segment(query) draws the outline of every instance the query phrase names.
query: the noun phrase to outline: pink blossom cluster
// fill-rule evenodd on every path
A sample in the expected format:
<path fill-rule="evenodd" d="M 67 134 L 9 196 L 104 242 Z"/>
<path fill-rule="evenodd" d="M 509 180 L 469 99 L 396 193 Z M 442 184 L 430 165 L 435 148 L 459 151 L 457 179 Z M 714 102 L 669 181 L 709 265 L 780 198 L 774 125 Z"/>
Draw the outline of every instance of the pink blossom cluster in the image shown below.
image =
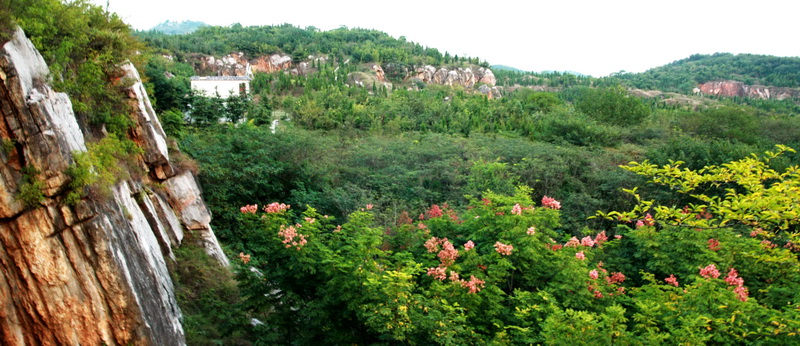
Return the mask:
<path fill-rule="evenodd" d="M 651 226 L 655 225 L 655 221 L 650 213 L 645 214 L 645 218 L 637 221 L 636 226 L 637 229 L 644 226 Z"/>
<path fill-rule="evenodd" d="M 578 237 L 572 237 L 569 241 L 564 244 L 564 247 L 576 247 L 582 244 L 580 242 L 577 238 Z"/>
<path fill-rule="evenodd" d="M 528 228 L 526 232 L 529 235 L 534 235 L 536 232 L 536 230 L 534 226 L 532 226 Z"/>
<path fill-rule="evenodd" d="M 553 198 L 544 195 L 541 202 L 543 207 L 557 210 L 561 208 L 561 203 Z"/>
<path fill-rule="evenodd" d="M 747 301 L 748 297 L 748 289 L 744 285 L 744 281 L 742 277 L 738 277 L 738 272 L 733 268 L 731 268 L 727 276 L 724 280 L 731 286 L 737 286 L 734 288 L 734 292 L 737 296 L 739 300 L 743 301 Z"/>
<path fill-rule="evenodd" d="M 461 284 L 463 288 L 468 288 L 470 294 L 471 293 L 476 293 L 478 292 L 484 287 L 485 281 L 479 279 L 472 275 L 471 275 L 469 281 L 461 280 Z"/>
<path fill-rule="evenodd" d="M 485 281 L 477 278 L 473 275 L 470 276 L 470 280 L 465 280 L 461 279 L 458 273 L 454 271 L 449 271 L 449 277 L 447 273 L 447 267 L 443 266 L 429 268 L 427 271 L 427 275 L 432 277 L 437 280 L 442 281 L 449 279 L 451 282 L 456 283 L 469 290 L 469 293 L 477 293 L 484 287 Z"/>
<path fill-rule="evenodd" d="M 607 241 L 608 239 L 608 238 L 605 231 L 603 231 L 596 235 L 596 236 L 594 240 L 595 242 L 598 246 Z"/>
<path fill-rule="evenodd" d="M 585 259 L 585 255 L 583 251 L 579 252 L 578 251 L 575 255 L 576 258 L 580 260 L 584 260 Z"/>
<path fill-rule="evenodd" d="M 424 247 L 426 248 L 429 253 L 439 251 L 440 238 L 432 237 L 424 243 Z"/>
<path fill-rule="evenodd" d="M 423 244 L 429 253 L 430 253 L 439 251 L 437 255 L 441 261 L 441 265 L 445 267 L 452 265 L 459 255 L 458 250 L 454 246 L 447 238 L 442 238 L 432 237 Z"/>
<path fill-rule="evenodd" d="M 777 247 L 777 244 L 775 244 L 768 240 L 764 240 L 759 244 L 761 244 L 767 249 L 772 249 Z"/>
<path fill-rule="evenodd" d="M 512 208 L 511 213 L 515 215 L 521 215 L 522 213 L 522 209 L 519 203 L 516 203 Z"/>
<path fill-rule="evenodd" d="M 239 257 L 241 261 L 245 264 L 249 263 L 251 256 L 250 254 L 245 254 L 242 252 L 240 252 Z"/>
<path fill-rule="evenodd" d="M 664 280 L 666 283 L 674 286 L 678 288 L 679 284 L 676 277 L 675 278 L 674 274 L 671 274 L 670 276 L 664 279 Z"/>
<path fill-rule="evenodd" d="M 397 223 L 398 225 L 411 224 L 413 223 L 413 221 L 407 211 L 404 210 L 398 219 Z"/>
<path fill-rule="evenodd" d="M 453 282 L 461 282 L 460 277 L 458 273 L 454 271 L 450 271 L 449 274 L 449 280 Z"/>
<path fill-rule="evenodd" d="M 607 240 L 604 232 L 600 233 L 594 239 L 589 236 L 586 236 L 579 241 L 577 237 L 573 237 L 568 241 L 564 245 L 564 247 L 579 247 L 577 246 L 593 247 L 594 245 L 598 245 Z"/>
<path fill-rule="evenodd" d="M 268 213 L 279 213 L 287 210 L 290 209 L 290 205 L 282 204 L 284 203 L 273 202 L 264 207 L 263 210 Z"/>
<path fill-rule="evenodd" d="M 464 251 L 469 251 L 475 247 L 474 241 L 470 240 L 468 242 L 464 244 Z"/>
<path fill-rule="evenodd" d="M 713 238 L 710 238 L 707 243 L 708 244 L 708 248 L 713 251 L 717 251 L 720 249 L 720 245 L 719 241 Z"/>
<path fill-rule="evenodd" d="M 433 204 L 430 208 L 426 213 L 425 213 L 428 219 L 433 218 L 442 217 L 444 214 L 442 210 L 437 204 Z"/>
<path fill-rule="evenodd" d="M 700 275 L 706 278 L 718 278 L 720 274 L 719 270 L 718 270 L 714 264 L 711 264 L 704 268 L 700 268 Z"/>
<path fill-rule="evenodd" d="M 606 277 L 606 281 L 610 284 L 622 283 L 625 279 L 626 278 L 624 274 L 620 272 L 614 272 L 610 277 Z"/>
<path fill-rule="evenodd" d="M 282 242 L 285 244 L 286 248 L 291 248 L 289 247 L 295 246 L 298 250 L 307 243 L 305 235 L 298 233 L 295 226 L 286 227 L 282 225 L 278 233 L 278 234 L 284 238 Z"/>
<path fill-rule="evenodd" d="M 240 212 L 243 213 L 248 214 L 246 213 L 254 214 L 256 213 L 258 209 L 258 205 L 256 204 L 252 205 L 247 205 L 240 208 Z"/>
<path fill-rule="evenodd" d="M 459 255 L 458 250 L 454 248 L 453 244 L 446 238 L 441 240 L 442 249 L 437 255 L 440 259 L 442 265 L 447 266 L 452 265 L 456 259 Z"/>
<path fill-rule="evenodd" d="M 608 271 L 603 268 L 603 262 L 599 262 L 596 269 L 591 270 L 588 275 L 592 281 L 587 282 L 588 286 L 587 287 L 588 291 L 593 293 L 595 298 L 599 299 L 604 297 L 603 293 L 599 290 L 602 282 L 599 283 L 595 280 L 598 280 L 600 276 L 600 272 L 607 275 Z M 626 278 L 624 274 L 620 272 L 615 272 L 608 276 L 605 277 L 605 281 L 609 288 L 613 288 L 613 285 L 623 283 Z M 616 287 L 615 292 L 609 293 L 607 294 L 610 296 L 625 294 L 625 287 Z"/>
<path fill-rule="evenodd" d="M 502 255 L 510 255 L 513 249 L 513 245 L 510 245 L 504 244 L 498 241 L 494 245 L 495 248 L 498 253 Z"/>
<path fill-rule="evenodd" d="M 305 217 L 304 220 L 310 224 L 313 224 L 316 220 L 315 218 Z"/>
<path fill-rule="evenodd" d="M 438 267 L 429 268 L 427 272 L 427 275 L 432 277 L 437 280 L 444 281 L 447 277 L 447 276 L 446 272 L 447 268 L 442 266 L 438 266 Z"/>

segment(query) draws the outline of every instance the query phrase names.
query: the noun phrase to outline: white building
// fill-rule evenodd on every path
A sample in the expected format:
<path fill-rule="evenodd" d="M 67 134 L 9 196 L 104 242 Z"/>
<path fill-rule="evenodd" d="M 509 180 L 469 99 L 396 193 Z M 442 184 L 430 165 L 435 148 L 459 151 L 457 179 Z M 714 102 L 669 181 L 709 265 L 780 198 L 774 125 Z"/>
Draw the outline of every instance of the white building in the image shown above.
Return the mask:
<path fill-rule="evenodd" d="M 250 88 L 249 84 L 251 79 L 249 76 L 193 76 L 191 79 L 191 89 L 199 92 L 209 97 L 214 97 L 218 95 L 223 98 L 227 98 L 230 94 L 237 95 L 244 95 L 250 93 Z"/>

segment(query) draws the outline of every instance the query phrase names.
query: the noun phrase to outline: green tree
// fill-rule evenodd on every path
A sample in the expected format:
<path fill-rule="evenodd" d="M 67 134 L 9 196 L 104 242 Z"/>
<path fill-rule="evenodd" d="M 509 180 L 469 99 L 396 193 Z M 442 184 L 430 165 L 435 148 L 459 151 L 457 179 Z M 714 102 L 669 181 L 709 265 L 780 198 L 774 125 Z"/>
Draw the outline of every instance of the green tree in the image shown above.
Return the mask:
<path fill-rule="evenodd" d="M 623 87 L 604 87 L 606 88 L 584 89 L 575 104 L 576 109 L 600 122 L 610 124 L 628 126 L 637 124 L 650 115 L 650 109 L 638 98 L 628 95 L 628 93 Z"/>

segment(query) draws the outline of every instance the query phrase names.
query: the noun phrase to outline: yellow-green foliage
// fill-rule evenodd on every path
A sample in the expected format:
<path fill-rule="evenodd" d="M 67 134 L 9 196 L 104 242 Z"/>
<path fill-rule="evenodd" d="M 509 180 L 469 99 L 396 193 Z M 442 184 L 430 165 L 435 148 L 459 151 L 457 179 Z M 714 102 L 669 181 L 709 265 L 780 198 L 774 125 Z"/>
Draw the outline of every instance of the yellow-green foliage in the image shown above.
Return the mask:
<path fill-rule="evenodd" d="M 692 170 L 680 167 L 684 162 L 676 161 L 660 167 L 646 161 L 641 163 L 632 162 L 622 168 L 640 175 L 646 176 L 654 183 L 667 186 L 676 191 L 694 198 L 698 202 L 684 206 L 654 205 L 654 201 L 644 201 L 631 189 L 639 203 L 632 211 L 623 213 L 615 212 L 599 215 L 620 220 L 631 220 L 641 217 L 643 213 L 652 210 L 656 220 L 662 220 L 668 224 L 704 228 L 710 228 L 740 225 L 759 228 L 772 234 L 795 230 L 800 222 L 800 212 L 795 207 L 800 201 L 800 169 L 797 165 L 789 167 L 780 172 L 770 167 L 770 161 L 788 152 L 796 152 L 791 148 L 777 144 L 775 152 L 768 151 L 762 156 L 755 155 L 720 165 L 711 165 L 699 170 Z M 795 232 L 786 236 L 794 239 L 799 235 Z M 719 193 L 711 193 L 707 191 L 719 191 Z"/>
<path fill-rule="evenodd" d="M 67 194 L 66 203 L 72 205 L 78 202 L 82 196 L 86 187 L 93 187 L 103 194 L 108 194 L 112 185 L 121 180 L 129 177 L 129 167 L 134 166 L 125 163 L 130 163 L 135 157 L 143 151 L 131 141 L 126 139 L 121 140 L 112 134 L 95 143 L 89 143 L 87 152 L 73 152 L 74 163 L 68 168 L 67 173 L 72 179 L 69 185 L 71 191 Z"/>

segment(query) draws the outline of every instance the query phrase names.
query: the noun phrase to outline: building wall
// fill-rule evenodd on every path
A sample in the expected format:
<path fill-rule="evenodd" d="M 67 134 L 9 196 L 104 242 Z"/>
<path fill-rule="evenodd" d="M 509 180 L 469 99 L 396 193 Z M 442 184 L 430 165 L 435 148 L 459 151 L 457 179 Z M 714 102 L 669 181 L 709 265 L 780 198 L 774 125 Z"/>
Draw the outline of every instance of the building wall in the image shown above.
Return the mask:
<path fill-rule="evenodd" d="M 240 91 L 240 84 L 244 83 L 245 92 L 250 93 L 249 81 L 235 80 L 191 80 L 191 86 L 192 90 L 196 90 L 210 97 L 219 93 L 220 97 L 227 98 L 230 94 L 239 95 Z"/>

